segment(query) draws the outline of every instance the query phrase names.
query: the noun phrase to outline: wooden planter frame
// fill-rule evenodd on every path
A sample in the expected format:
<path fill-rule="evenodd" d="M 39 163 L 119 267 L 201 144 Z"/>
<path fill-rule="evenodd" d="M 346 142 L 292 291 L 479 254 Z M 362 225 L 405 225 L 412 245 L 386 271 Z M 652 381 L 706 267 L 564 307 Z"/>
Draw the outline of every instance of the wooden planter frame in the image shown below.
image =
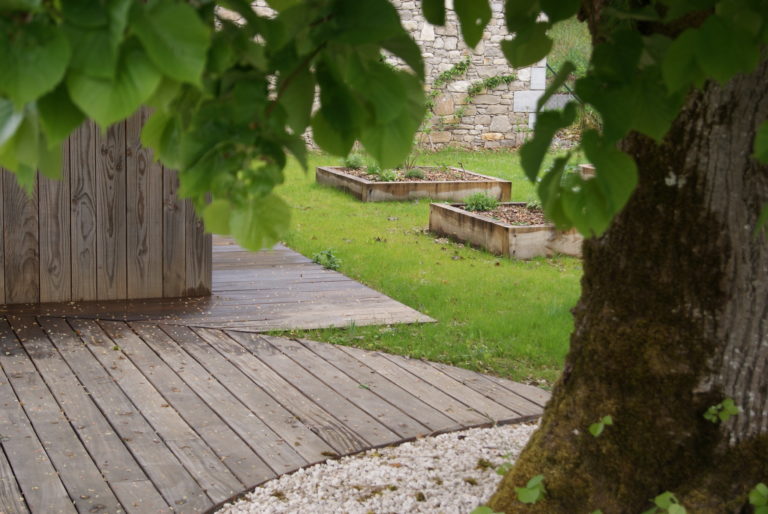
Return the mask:
<path fill-rule="evenodd" d="M 527 259 L 540 256 L 549 256 L 556 253 L 580 257 L 583 238 L 576 230 L 560 231 L 550 224 L 534 225 L 512 225 L 490 219 L 462 209 L 463 204 L 447 204 L 431 203 L 430 208 L 429 231 L 483 248 L 494 254 L 517 259 Z M 524 206 L 524 203 L 505 203 L 504 205 Z"/>
<path fill-rule="evenodd" d="M 316 168 L 316 183 L 332 186 L 347 192 L 364 202 L 391 201 L 406 201 L 421 198 L 431 198 L 435 200 L 460 201 L 474 193 L 483 192 L 501 201 L 509 201 L 511 193 L 511 183 L 508 181 L 455 168 L 450 169 L 485 178 L 481 181 L 413 181 L 381 182 L 368 180 L 345 173 L 343 167 L 331 167 L 327 166 Z"/>

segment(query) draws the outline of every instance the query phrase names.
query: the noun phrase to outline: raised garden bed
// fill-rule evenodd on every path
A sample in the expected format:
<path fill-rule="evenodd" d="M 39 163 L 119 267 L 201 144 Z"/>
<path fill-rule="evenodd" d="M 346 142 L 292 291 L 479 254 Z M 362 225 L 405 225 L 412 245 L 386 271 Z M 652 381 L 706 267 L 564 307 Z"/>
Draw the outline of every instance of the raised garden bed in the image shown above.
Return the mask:
<path fill-rule="evenodd" d="M 518 259 L 527 259 L 539 256 L 548 256 L 556 253 L 580 257 L 583 238 L 576 230 L 558 231 L 552 224 L 545 221 L 539 212 L 523 212 L 528 210 L 525 203 L 503 203 L 498 205 L 502 210 L 499 216 L 505 220 L 491 218 L 488 212 L 471 212 L 463 209 L 461 204 L 445 204 L 431 203 L 430 208 L 429 228 L 431 232 L 445 236 L 483 248 L 495 254 Z"/>
<path fill-rule="evenodd" d="M 350 193 L 364 202 L 385 201 L 401 201 L 428 197 L 436 200 L 459 201 L 474 193 L 483 192 L 502 201 L 509 201 L 511 192 L 511 182 L 455 168 L 433 168 L 425 167 L 419 168 L 424 174 L 424 179 L 406 178 L 402 172 L 398 172 L 397 181 L 381 181 L 374 175 L 367 175 L 361 170 L 354 170 L 342 167 L 317 167 L 316 172 L 316 179 L 318 183 L 338 188 Z"/>

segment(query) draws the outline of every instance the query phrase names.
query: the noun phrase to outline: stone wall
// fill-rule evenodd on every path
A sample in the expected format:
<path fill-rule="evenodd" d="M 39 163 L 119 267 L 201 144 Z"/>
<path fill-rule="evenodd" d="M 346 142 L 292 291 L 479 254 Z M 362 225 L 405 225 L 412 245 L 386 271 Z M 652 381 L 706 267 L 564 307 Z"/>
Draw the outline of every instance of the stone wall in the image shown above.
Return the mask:
<path fill-rule="evenodd" d="M 516 147 L 523 143 L 528 136 L 535 120 L 535 106 L 546 85 L 546 60 L 531 67 L 514 70 L 509 66 L 500 48 L 500 42 L 507 34 L 503 16 L 503 0 L 492 0 L 493 17 L 485 32 L 484 38 L 473 51 L 462 42 L 456 15 L 451 9 L 453 1 L 446 2 L 449 8 L 446 25 L 442 27 L 433 26 L 426 22 L 421 13 L 421 2 L 414 0 L 391 0 L 400 13 L 404 26 L 412 35 L 422 49 L 429 85 L 439 75 L 468 57 L 471 63 L 466 75 L 440 88 L 441 94 L 435 98 L 431 130 L 424 132 L 422 139 L 426 145 L 435 147 L 454 146 L 477 148 L 493 148 Z M 513 74 L 517 79 L 508 84 L 502 84 L 473 97 L 467 106 L 467 91 L 473 83 L 492 77 Z"/>

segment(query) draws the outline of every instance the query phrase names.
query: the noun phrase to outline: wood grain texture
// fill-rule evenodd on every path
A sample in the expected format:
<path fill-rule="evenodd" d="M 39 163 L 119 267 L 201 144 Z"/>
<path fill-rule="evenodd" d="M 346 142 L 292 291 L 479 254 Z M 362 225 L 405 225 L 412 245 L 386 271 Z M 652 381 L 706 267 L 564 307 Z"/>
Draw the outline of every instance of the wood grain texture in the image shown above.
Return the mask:
<path fill-rule="evenodd" d="M 212 235 L 206 232 L 202 221 L 197 215 L 191 202 L 186 202 L 186 221 L 185 225 L 186 235 L 185 241 L 186 247 L 186 281 L 185 296 L 199 296 L 210 295 L 212 288 L 212 257 L 211 253 Z"/>
<path fill-rule="evenodd" d="M 96 183 L 97 215 L 96 219 L 97 251 L 97 298 L 102 299 L 116 299 L 127 298 L 126 227 L 126 143 L 125 122 L 119 122 L 108 128 L 105 137 L 97 132 L 96 141 Z"/>
<path fill-rule="evenodd" d="M 126 323 L 105 321 L 100 324 L 105 332 L 115 341 L 119 343 L 121 350 L 152 384 L 155 388 L 189 425 L 194 428 L 200 437 L 216 454 L 218 458 L 240 481 L 242 487 L 261 482 L 275 475 L 259 457 L 187 383 L 135 333 Z"/>
<path fill-rule="evenodd" d="M 88 341 L 87 346 L 93 356 L 107 371 L 112 378 L 151 425 L 188 472 L 192 474 L 214 504 L 226 499 L 243 489 L 243 485 L 226 467 L 216 454 L 200 436 L 182 417 L 121 350 L 119 345 L 121 341 L 111 339 L 95 321 L 77 321 L 72 323 L 73 328 Z"/>
<path fill-rule="evenodd" d="M 40 302 L 53 302 L 68 301 L 72 298 L 71 281 L 70 218 L 70 184 L 69 180 L 70 160 L 70 141 L 63 142 L 61 179 L 55 180 L 40 176 L 39 181 L 39 223 L 40 265 Z"/>
<path fill-rule="evenodd" d="M 477 414 L 493 401 L 502 406 L 526 400 L 527 396 L 472 372 L 419 361 L 418 368 L 379 353 L 313 342 L 181 326 L 0 315 L 0 486 L 0 512 L 24 512 L 25 504 L 13 510 L 5 506 L 21 491 L 32 513 L 65 512 L 161 512 L 198 513 L 269 478 L 339 455 L 481 423 L 522 421 L 541 414 L 534 406 L 526 416 L 501 409 L 511 416 L 494 420 Z M 427 382 L 415 376 L 413 371 L 429 375 Z"/>
<path fill-rule="evenodd" d="M 10 464 L 2 448 L 0 446 L 0 511 L 4 514 L 27 514 L 29 511 Z"/>
<path fill-rule="evenodd" d="M 10 384 L 8 376 L 13 371 L 5 369 L 0 362 L 0 407 L 3 414 L 0 418 L 0 431 L 3 435 L 2 447 L 29 508 L 34 513 L 40 512 L 77 513 L 59 477 Z"/>
<path fill-rule="evenodd" d="M 14 370 L 7 375 L 34 429 L 58 473 L 73 503 L 80 512 L 117 512 L 121 506 L 59 406 L 45 381 L 23 348 L 11 328 L 25 328 L 28 320 L 16 318 L 9 323 L 0 319 L 0 362 L 4 368 Z"/>
<path fill-rule="evenodd" d="M 153 161 L 152 151 L 141 146 L 140 135 L 143 125 L 151 114 L 145 107 L 126 121 L 126 191 L 127 269 L 127 294 L 129 298 L 163 297 L 163 210 L 162 206 L 163 176 L 162 164 Z"/>
<path fill-rule="evenodd" d="M 88 344 L 99 344 L 98 340 L 86 333 L 81 333 L 72 328 L 66 320 L 61 318 L 38 318 L 57 349 L 102 411 L 107 415 L 115 431 L 125 443 L 169 505 L 181 512 L 202 512 L 213 504 L 200 486 L 179 461 L 177 457 L 128 397 L 89 350 Z"/>
<path fill-rule="evenodd" d="M 12 326 L 22 345 L 47 385 L 55 397 L 61 410 L 71 424 L 101 473 L 108 482 L 122 505 L 130 512 L 140 512 L 139 507 L 147 508 L 162 505 L 167 509 L 168 505 L 163 501 L 154 485 L 150 482 L 124 442 L 111 426 L 110 422 L 94 402 L 92 395 L 82 385 L 75 374 L 57 351 L 49 338 L 33 318 L 17 318 L 9 317 Z M 130 483 L 130 487 L 120 485 Z"/>
<path fill-rule="evenodd" d="M 97 222 L 96 179 L 96 141 L 98 129 L 94 122 L 87 120 L 70 136 L 70 151 L 69 168 L 71 203 L 70 232 L 72 301 L 97 299 L 97 271 L 96 240 Z"/>
<path fill-rule="evenodd" d="M 168 169 L 163 169 L 163 227 L 164 233 L 163 262 L 163 296 L 169 298 L 184 296 L 186 288 L 186 203 L 178 197 L 178 177 L 176 172 Z"/>
<path fill-rule="evenodd" d="M 37 303 L 40 299 L 40 272 L 38 218 L 38 201 L 37 184 L 33 189 L 32 194 L 28 195 L 17 183 L 14 175 L 4 170 L 3 175 L 3 205 L 4 213 L 5 285 L 6 303 Z"/>

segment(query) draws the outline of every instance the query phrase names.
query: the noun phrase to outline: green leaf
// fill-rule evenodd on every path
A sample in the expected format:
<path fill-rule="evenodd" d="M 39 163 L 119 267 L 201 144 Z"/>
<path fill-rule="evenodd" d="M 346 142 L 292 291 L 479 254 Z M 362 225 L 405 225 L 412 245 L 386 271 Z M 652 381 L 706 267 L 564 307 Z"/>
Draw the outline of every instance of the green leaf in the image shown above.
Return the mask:
<path fill-rule="evenodd" d="M 674 494 L 667 491 L 655 497 L 653 501 L 658 508 L 664 509 L 668 509 L 674 503 L 676 503 L 676 499 Z"/>
<path fill-rule="evenodd" d="M 65 85 L 62 83 L 52 92 L 41 98 L 38 102 L 38 107 L 41 123 L 49 145 L 57 145 L 64 141 L 70 134 L 74 130 L 84 121 L 85 115 L 74 104 L 70 98 Z"/>
<path fill-rule="evenodd" d="M 612 426 L 613 424 L 613 420 L 612 416 L 608 415 L 605 415 L 601 420 L 601 422 L 608 426 Z"/>
<path fill-rule="evenodd" d="M 445 24 L 445 0 L 422 0 L 422 11 L 427 21 L 432 24 L 441 26 Z"/>
<path fill-rule="evenodd" d="M 413 76 L 400 72 L 399 76 L 405 91 L 406 104 L 397 117 L 387 122 L 364 127 L 359 138 L 368 152 L 385 168 L 397 166 L 409 155 L 415 132 L 419 127 L 425 112 L 425 103 L 424 92 L 419 81 Z"/>
<path fill-rule="evenodd" d="M 202 21 L 193 7 L 186 3 L 164 2 L 157 2 L 148 4 L 136 3 L 133 12 L 134 22 L 131 27 L 137 35 L 153 63 L 166 75 L 178 81 L 199 85 L 206 61 L 207 53 L 210 42 L 210 34 L 208 28 Z"/>
<path fill-rule="evenodd" d="M 37 11 L 41 5 L 42 1 L 40 0 L 0 0 L 0 11 Z"/>
<path fill-rule="evenodd" d="M 469 47 L 474 48 L 482 38 L 483 31 L 491 19 L 492 13 L 488 0 L 454 0 L 454 10 L 459 20 L 464 41 Z"/>
<path fill-rule="evenodd" d="M 302 134 L 310 123 L 312 107 L 315 97 L 315 82 L 314 77 L 307 67 L 302 66 L 301 68 L 287 75 L 279 81 L 278 86 L 280 93 L 279 101 L 287 113 L 287 124 L 292 130 L 294 134 Z"/>
<path fill-rule="evenodd" d="M 23 25 L 0 23 L 0 86 L 0 93 L 4 93 L 18 108 L 51 90 L 61 81 L 67 68 L 70 57 L 70 45 L 60 30 L 41 21 L 37 20 Z"/>
<path fill-rule="evenodd" d="M 706 74 L 721 83 L 725 83 L 738 73 L 746 73 L 752 71 L 758 64 L 760 57 L 759 48 L 745 32 L 729 25 L 718 16 L 710 16 L 698 30 L 699 34 L 696 43 L 696 57 L 699 64 Z"/>
<path fill-rule="evenodd" d="M 591 130 L 584 133 L 582 137 L 582 144 L 586 157 L 596 167 L 596 175 L 594 180 L 589 181 L 598 185 L 606 200 L 612 216 L 619 212 L 624 206 L 635 189 L 638 178 L 636 164 L 630 156 L 618 150 L 614 145 L 606 143 L 595 130 Z"/>
<path fill-rule="evenodd" d="M 760 126 L 757 131 L 755 138 L 753 155 L 756 159 L 765 164 L 768 164 L 768 121 L 764 121 Z"/>
<path fill-rule="evenodd" d="M 177 119 L 170 113 L 162 111 L 157 111 L 145 122 L 141 132 L 141 141 L 143 145 L 152 149 L 154 153 L 155 157 L 171 168 L 181 168 L 180 149 L 180 134 L 181 130 Z"/>
<path fill-rule="evenodd" d="M 210 233 L 221 234 L 229 234 L 230 230 L 230 219 L 232 207 L 229 201 L 224 199 L 215 199 L 204 208 L 202 217 L 204 222 L 206 231 Z"/>
<path fill-rule="evenodd" d="M 540 4 L 542 9 L 547 16 L 550 23 L 554 23 L 563 20 L 565 20 L 577 14 L 581 5 L 580 0 L 540 0 Z"/>
<path fill-rule="evenodd" d="M 538 23 L 528 28 L 517 33 L 516 37 L 512 40 L 505 40 L 501 42 L 501 47 L 505 56 L 512 67 L 522 67 L 531 65 L 543 59 L 550 51 L 552 47 L 553 41 L 547 34 L 550 25 L 546 23 Z"/>
<path fill-rule="evenodd" d="M 243 208 L 233 206 L 231 211 L 230 222 L 231 233 L 240 245 L 250 250 L 255 251 L 273 246 L 284 236 L 290 226 L 290 207 L 278 196 L 271 194 L 267 196 L 253 201 Z"/>
<path fill-rule="evenodd" d="M 538 0 L 506 0 L 505 5 L 505 22 L 507 27 L 510 32 L 516 32 L 525 30 L 534 25 L 541 9 L 540 8 Z"/>
<path fill-rule="evenodd" d="M 602 433 L 604 431 L 605 425 L 604 423 L 600 422 L 596 423 L 594 423 L 590 425 L 588 429 L 591 435 L 595 437 L 599 437 Z"/>
<path fill-rule="evenodd" d="M 113 79 L 118 61 L 120 47 L 124 39 L 130 8 L 132 4 L 131 0 L 113 0 L 105 4 L 98 0 L 62 0 L 62 12 L 65 22 L 63 27 L 72 48 L 71 67 L 89 76 L 108 79 Z"/>
<path fill-rule="evenodd" d="M 749 503 L 756 507 L 764 507 L 768 506 L 768 486 L 764 483 L 758 483 L 749 493 Z"/>
<path fill-rule="evenodd" d="M 322 110 L 318 110 L 315 114 L 311 122 L 313 138 L 316 144 L 325 151 L 333 155 L 344 156 L 348 154 L 352 147 L 355 139 L 350 132 L 345 130 L 339 131 L 331 125 Z"/>
<path fill-rule="evenodd" d="M 546 103 L 567 81 L 570 76 L 576 69 L 575 65 L 570 61 L 565 61 L 561 66 L 556 75 L 550 84 L 546 89 L 544 93 L 537 103 L 537 112 L 539 112 Z"/>
<path fill-rule="evenodd" d="M 388 0 L 367 0 L 363 3 L 359 0 L 337 0 L 337 9 L 335 18 L 338 28 L 334 40 L 354 45 L 374 43 L 407 34 L 402 27 L 399 16 L 393 5 Z"/>
<path fill-rule="evenodd" d="M 521 164 L 527 176 L 531 182 L 535 182 L 537 177 L 542 163 L 551 143 L 552 139 L 557 131 L 570 125 L 575 121 L 576 115 L 576 104 L 570 101 L 562 111 L 548 111 L 542 112 L 537 116 L 536 125 L 533 138 L 524 144 L 520 151 Z"/>
<path fill-rule="evenodd" d="M 672 504 L 668 509 L 668 514 L 686 514 L 686 510 L 682 505 L 678 504 Z"/>
<path fill-rule="evenodd" d="M 381 47 L 402 59 L 422 81 L 425 75 L 424 64 L 420 48 L 412 38 L 406 35 L 401 35 L 381 41 Z"/>
<path fill-rule="evenodd" d="M 535 476 L 530 479 L 529 480 L 526 485 L 527 488 L 533 488 L 538 486 L 543 483 L 544 477 L 545 476 L 540 474 Z"/>
<path fill-rule="evenodd" d="M 519 488 L 515 488 L 517 495 L 518 500 L 523 503 L 528 504 L 534 504 L 539 500 L 540 493 L 537 489 Z"/>
<path fill-rule="evenodd" d="M 141 48 L 134 46 L 124 48 L 114 80 L 98 79 L 73 71 L 68 75 L 67 85 L 71 98 L 79 108 L 103 127 L 107 126 L 130 115 L 138 109 L 144 101 L 150 98 L 160 83 L 161 75 L 149 60 Z"/>
<path fill-rule="evenodd" d="M 11 101 L 0 97 L 0 147 L 13 136 L 23 120 L 23 112 L 15 109 Z"/>

